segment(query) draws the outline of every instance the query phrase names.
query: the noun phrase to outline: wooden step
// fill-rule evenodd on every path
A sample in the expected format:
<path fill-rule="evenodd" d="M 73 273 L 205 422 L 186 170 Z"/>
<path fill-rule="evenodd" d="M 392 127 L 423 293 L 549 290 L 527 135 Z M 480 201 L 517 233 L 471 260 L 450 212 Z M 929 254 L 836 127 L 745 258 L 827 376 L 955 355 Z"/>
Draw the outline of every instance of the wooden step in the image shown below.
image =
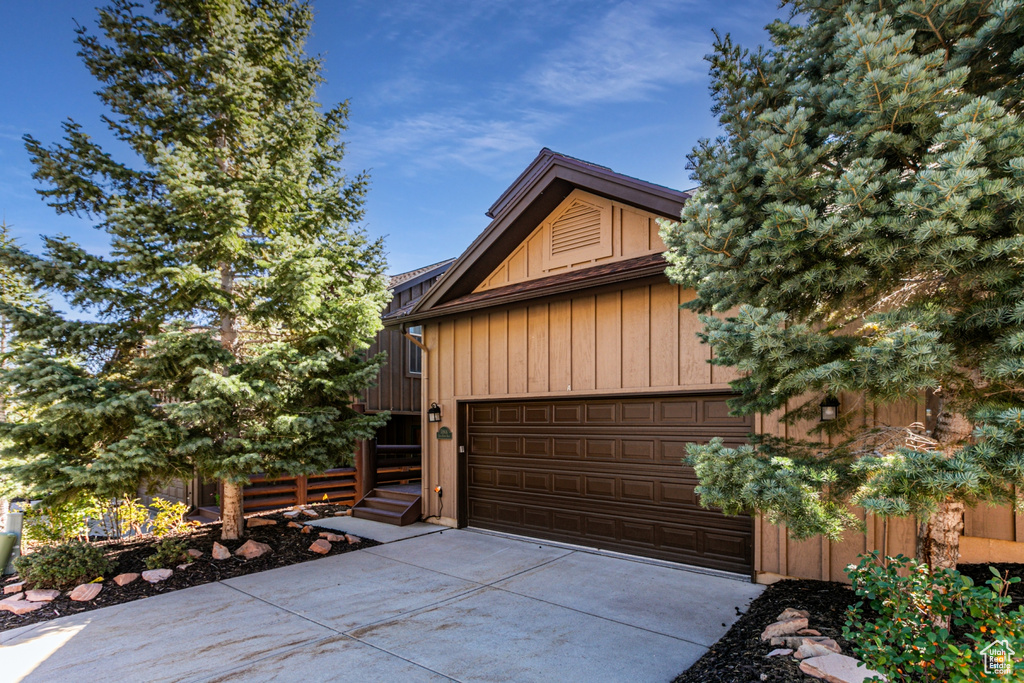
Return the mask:
<path fill-rule="evenodd" d="M 419 520 L 421 512 L 421 497 L 416 494 L 384 489 L 373 489 L 352 507 L 352 516 L 402 526 L 414 523 Z"/>
<path fill-rule="evenodd" d="M 376 521 L 401 526 L 400 522 L 402 517 L 402 512 L 398 512 L 376 508 L 364 507 L 354 507 L 352 510 L 352 516 L 354 517 Z"/>
<path fill-rule="evenodd" d="M 410 503 L 421 498 L 420 494 L 406 492 L 386 489 L 374 489 L 371 493 L 374 497 L 392 499 Z"/>
<path fill-rule="evenodd" d="M 400 513 L 405 511 L 409 505 L 409 501 L 400 501 L 379 497 L 368 497 L 363 500 L 366 507 L 391 511 Z"/>

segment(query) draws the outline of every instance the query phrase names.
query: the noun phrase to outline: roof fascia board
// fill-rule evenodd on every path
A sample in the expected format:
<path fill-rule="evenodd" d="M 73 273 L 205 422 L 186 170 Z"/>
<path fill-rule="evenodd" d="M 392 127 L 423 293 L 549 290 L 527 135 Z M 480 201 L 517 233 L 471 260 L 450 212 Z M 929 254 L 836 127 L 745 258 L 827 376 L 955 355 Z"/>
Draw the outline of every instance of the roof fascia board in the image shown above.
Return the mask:
<path fill-rule="evenodd" d="M 393 292 L 401 292 L 447 271 L 450 266 L 454 264 L 455 258 L 450 261 L 443 263 L 432 269 L 410 280 L 401 283 L 392 289 Z"/>
<path fill-rule="evenodd" d="M 611 273 L 589 279 L 582 287 L 578 281 L 562 283 L 541 289 L 521 291 L 480 301 L 421 311 L 414 309 L 407 315 L 400 318 L 391 323 L 385 323 L 385 327 L 396 327 L 400 325 L 456 316 L 469 312 L 476 312 L 526 301 L 537 302 L 569 294 L 589 292 L 597 288 L 608 289 L 621 289 L 624 284 L 636 285 L 643 281 L 652 280 L 660 282 L 666 280 L 665 269 L 667 264 L 661 263 L 630 272 L 625 278 L 622 273 Z"/>
<path fill-rule="evenodd" d="M 410 316 L 422 312 L 439 303 L 452 286 L 468 273 L 480 257 L 501 240 L 510 226 L 558 179 L 574 187 L 673 219 L 679 216 L 683 202 L 690 197 L 685 193 L 618 174 L 608 169 L 557 154 L 546 148 L 491 208 L 500 207 L 492 221 L 420 300 L 412 310 Z"/>

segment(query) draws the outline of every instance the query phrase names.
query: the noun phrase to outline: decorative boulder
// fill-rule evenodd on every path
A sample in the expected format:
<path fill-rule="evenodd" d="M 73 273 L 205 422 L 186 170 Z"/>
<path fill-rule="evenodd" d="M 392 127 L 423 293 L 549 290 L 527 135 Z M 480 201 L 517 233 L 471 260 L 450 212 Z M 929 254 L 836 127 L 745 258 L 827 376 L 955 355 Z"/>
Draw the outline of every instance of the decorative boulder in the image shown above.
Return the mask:
<path fill-rule="evenodd" d="M 332 543 L 337 542 L 341 542 L 345 540 L 344 536 L 329 532 L 322 532 L 318 535 L 322 538 Z"/>
<path fill-rule="evenodd" d="M 24 582 L 18 582 L 4 586 L 3 593 L 8 595 L 22 592 L 24 588 Z"/>
<path fill-rule="evenodd" d="M 25 600 L 32 602 L 50 602 L 59 597 L 60 592 L 56 590 L 33 589 L 26 592 L 25 596 Z"/>
<path fill-rule="evenodd" d="M 71 601 L 84 602 L 91 601 L 97 597 L 102 590 L 103 586 L 97 583 L 89 583 L 87 584 L 82 584 L 73 589 L 69 595 Z"/>
<path fill-rule="evenodd" d="M 217 560 L 225 560 L 231 558 L 231 552 L 227 547 L 215 541 L 212 548 L 212 557 Z"/>
<path fill-rule="evenodd" d="M 272 551 L 271 546 L 250 539 L 237 550 L 235 551 L 235 555 L 249 560 L 257 558 L 267 553 Z"/>
<path fill-rule="evenodd" d="M 332 547 L 331 543 L 328 541 L 323 539 L 319 539 L 312 544 L 309 548 L 310 551 L 318 554 L 325 555 L 331 551 Z"/>
<path fill-rule="evenodd" d="M 776 621 L 782 621 L 794 618 L 799 618 L 810 619 L 810 613 L 806 610 L 800 610 L 792 608 L 787 608 L 777 617 Z"/>
<path fill-rule="evenodd" d="M 123 586 L 127 585 L 131 583 L 140 577 L 140 573 L 122 573 L 112 579 L 119 586 Z"/>
<path fill-rule="evenodd" d="M 203 552 L 196 549 L 188 549 L 187 551 L 188 555 L 194 559 L 197 559 L 203 556 Z"/>
<path fill-rule="evenodd" d="M 362 542 L 361 538 L 349 534 L 345 534 L 346 541 L 350 544 L 357 544 Z"/>
<path fill-rule="evenodd" d="M 831 683 L 861 683 L 875 676 L 885 681 L 886 677 L 864 666 L 861 662 L 854 658 L 839 654 L 830 654 L 823 656 L 804 659 L 799 666 L 801 671 L 813 677 L 823 679 Z"/>
<path fill-rule="evenodd" d="M 252 528 L 256 527 L 276 525 L 278 521 L 258 517 L 254 517 L 248 519 L 246 523 L 247 528 Z"/>
<path fill-rule="evenodd" d="M 41 608 L 46 603 L 40 602 L 32 602 L 22 599 L 23 593 L 17 593 L 12 596 L 0 601 L 0 611 L 6 611 L 20 616 Z"/>
<path fill-rule="evenodd" d="M 309 509 L 303 509 L 302 514 L 306 516 L 312 518 L 316 518 L 320 516 L 316 511 Z"/>
<path fill-rule="evenodd" d="M 152 584 L 161 582 L 171 577 L 174 571 L 162 567 L 161 569 L 149 570 L 143 572 L 142 577 L 144 580 Z"/>
<path fill-rule="evenodd" d="M 774 637 L 787 636 L 795 634 L 800 630 L 808 627 L 808 618 L 798 617 L 776 622 L 767 626 L 761 636 L 761 640 L 768 640 Z"/>

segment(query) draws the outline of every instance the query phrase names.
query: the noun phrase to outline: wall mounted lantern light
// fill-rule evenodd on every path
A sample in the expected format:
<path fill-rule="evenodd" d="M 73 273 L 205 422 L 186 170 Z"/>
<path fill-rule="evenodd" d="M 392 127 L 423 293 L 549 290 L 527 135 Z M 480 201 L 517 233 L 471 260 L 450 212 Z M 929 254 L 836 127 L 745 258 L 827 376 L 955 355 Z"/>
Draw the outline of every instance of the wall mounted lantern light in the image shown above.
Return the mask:
<path fill-rule="evenodd" d="M 834 395 L 826 395 L 820 405 L 820 420 L 823 422 L 827 422 L 836 420 L 839 414 L 840 402 Z"/>
<path fill-rule="evenodd" d="M 435 423 L 441 422 L 441 409 L 436 402 L 430 404 L 430 406 L 427 412 L 428 418 L 428 422 Z"/>

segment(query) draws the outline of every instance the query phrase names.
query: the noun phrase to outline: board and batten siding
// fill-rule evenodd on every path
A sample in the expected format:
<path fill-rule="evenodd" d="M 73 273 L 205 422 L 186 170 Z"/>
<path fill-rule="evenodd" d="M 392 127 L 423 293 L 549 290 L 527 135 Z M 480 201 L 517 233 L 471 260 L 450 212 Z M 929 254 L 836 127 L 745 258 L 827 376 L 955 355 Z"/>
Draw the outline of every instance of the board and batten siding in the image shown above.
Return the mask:
<path fill-rule="evenodd" d="M 656 253 L 663 253 L 666 248 L 659 234 L 658 215 L 578 190 L 574 190 L 523 242 L 476 287 L 475 293 L 571 271 Z M 552 227 L 556 228 L 567 214 L 573 221 L 569 226 L 572 230 L 560 244 L 558 233 L 553 238 Z M 588 208 L 592 211 L 574 212 L 581 208 Z M 575 249 L 563 248 L 567 245 L 577 245 Z"/>
<path fill-rule="evenodd" d="M 422 409 L 421 399 L 420 376 L 409 374 L 408 367 L 409 341 L 399 330 L 386 329 L 380 331 L 367 352 L 368 358 L 382 351 L 387 353 L 387 360 L 378 377 L 375 385 L 365 390 L 363 397 L 367 412 L 388 411 L 397 414 L 418 415 Z M 437 276 L 397 292 L 382 314 L 386 315 L 416 299 L 420 298 L 440 276 Z"/>

